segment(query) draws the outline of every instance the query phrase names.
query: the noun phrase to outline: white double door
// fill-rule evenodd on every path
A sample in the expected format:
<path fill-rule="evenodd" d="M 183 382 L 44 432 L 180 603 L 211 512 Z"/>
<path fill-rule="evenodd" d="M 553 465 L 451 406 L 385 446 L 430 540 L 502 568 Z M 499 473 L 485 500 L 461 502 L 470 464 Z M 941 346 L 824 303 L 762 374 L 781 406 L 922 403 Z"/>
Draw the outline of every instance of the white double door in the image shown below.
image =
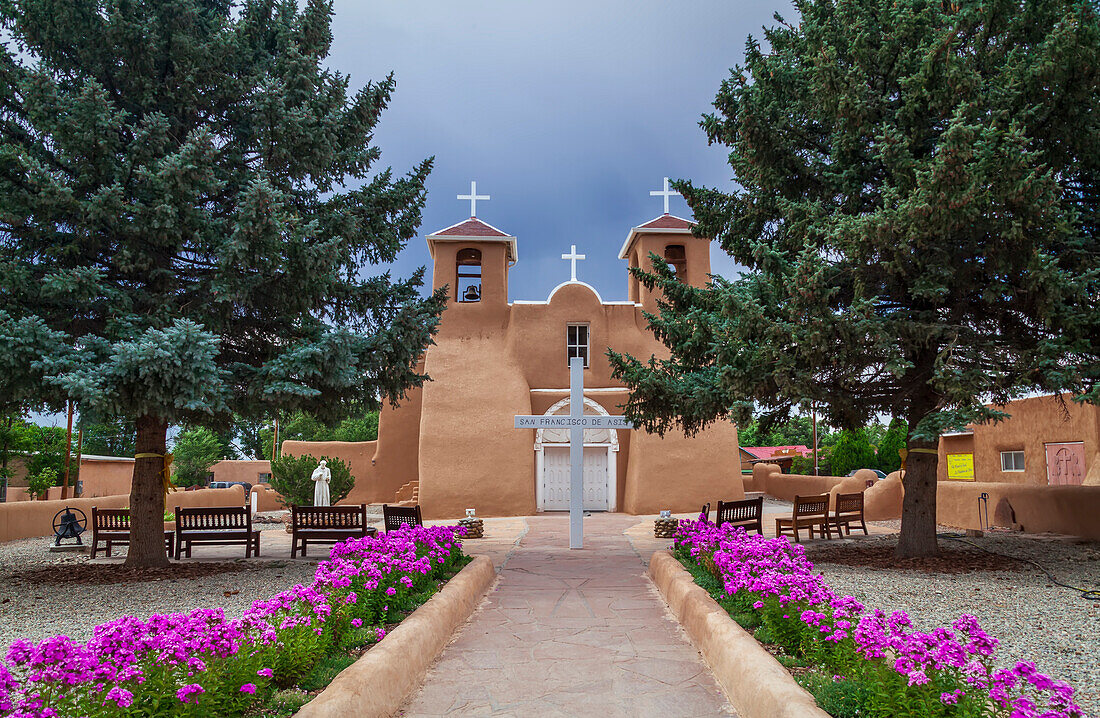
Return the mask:
<path fill-rule="evenodd" d="M 543 476 L 542 509 L 550 511 L 570 510 L 570 464 L 569 447 L 545 447 L 543 461 Z M 608 448 L 603 446 L 583 448 L 583 510 L 605 511 L 609 510 L 609 491 Z"/>

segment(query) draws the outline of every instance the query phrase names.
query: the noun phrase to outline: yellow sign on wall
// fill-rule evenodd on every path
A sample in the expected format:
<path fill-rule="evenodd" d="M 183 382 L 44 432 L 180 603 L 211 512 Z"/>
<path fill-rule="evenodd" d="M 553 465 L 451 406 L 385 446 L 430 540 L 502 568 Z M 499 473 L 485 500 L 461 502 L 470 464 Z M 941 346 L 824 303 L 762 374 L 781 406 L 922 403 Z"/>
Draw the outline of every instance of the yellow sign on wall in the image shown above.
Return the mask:
<path fill-rule="evenodd" d="M 954 480 L 975 481 L 974 471 L 973 454 L 969 453 L 963 454 L 947 454 L 948 480 Z"/>

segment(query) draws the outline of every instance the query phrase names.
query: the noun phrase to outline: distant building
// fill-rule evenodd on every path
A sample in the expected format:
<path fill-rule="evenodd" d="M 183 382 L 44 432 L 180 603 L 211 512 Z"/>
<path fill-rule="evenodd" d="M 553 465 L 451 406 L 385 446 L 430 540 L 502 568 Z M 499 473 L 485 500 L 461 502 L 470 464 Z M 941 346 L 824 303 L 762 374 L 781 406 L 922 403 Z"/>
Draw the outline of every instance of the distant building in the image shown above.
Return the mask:
<path fill-rule="evenodd" d="M 1067 395 L 1063 404 L 1056 396 L 1042 396 L 1014 401 L 1001 408 L 1012 417 L 995 424 L 971 425 L 964 431 L 941 435 L 939 443 L 938 480 L 992 482 L 1028 485 L 1100 485 L 1100 407 L 1087 404 L 1074 404 Z"/>
<path fill-rule="evenodd" d="M 764 462 L 779 465 L 783 473 L 790 473 L 794 459 L 798 457 L 807 457 L 812 455 L 812 450 L 804 445 L 794 445 L 790 446 L 758 447 L 740 447 L 742 471 L 751 472 L 753 464 Z"/>

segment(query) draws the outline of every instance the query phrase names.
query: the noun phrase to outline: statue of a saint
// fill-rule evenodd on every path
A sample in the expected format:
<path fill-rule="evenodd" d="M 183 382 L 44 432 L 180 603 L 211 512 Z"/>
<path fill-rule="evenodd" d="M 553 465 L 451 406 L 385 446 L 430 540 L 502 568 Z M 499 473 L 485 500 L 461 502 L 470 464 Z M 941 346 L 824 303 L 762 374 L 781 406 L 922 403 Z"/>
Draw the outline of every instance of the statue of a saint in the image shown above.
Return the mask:
<path fill-rule="evenodd" d="M 315 483 L 314 502 L 314 506 L 329 506 L 331 503 L 330 492 L 331 470 L 327 468 L 327 461 L 322 459 L 317 467 L 312 474 L 311 478 Z"/>

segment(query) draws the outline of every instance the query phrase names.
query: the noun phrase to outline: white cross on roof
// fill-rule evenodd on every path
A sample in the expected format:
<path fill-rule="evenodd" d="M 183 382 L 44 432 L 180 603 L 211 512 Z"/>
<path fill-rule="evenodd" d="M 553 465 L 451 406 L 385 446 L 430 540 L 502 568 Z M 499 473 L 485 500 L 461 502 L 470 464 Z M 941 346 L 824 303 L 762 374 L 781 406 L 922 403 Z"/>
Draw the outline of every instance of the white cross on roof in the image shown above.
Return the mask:
<path fill-rule="evenodd" d="M 663 196 L 664 200 L 664 214 L 670 214 L 669 203 L 669 198 L 672 196 L 683 196 L 678 192 L 671 190 L 669 186 L 669 177 L 664 177 L 664 187 L 663 191 L 650 191 L 650 196 Z"/>
<path fill-rule="evenodd" d="M 571 253 L 561 255 L 561 259 L 571 261 L 571 281 L 576 283 L 577 279 L 576 269 L 577 265 L 576 264 L 578 260 L 583 260 L 587 257 L 582 254 L 577 254 L 576 245 L 571 245 Z"/>
<path fill-rule="evenodd" d="M 476 204 L 477 200 L 489 200 L 491 199 L 489 195 L 477 195 L 476 190 L 476 181 L 471 181 L 471 189 L 469 195 L 458 195 L 456 199 L 465 200 L 469 200 L 471 204 L 471 218 L 476 217 Z"/>

